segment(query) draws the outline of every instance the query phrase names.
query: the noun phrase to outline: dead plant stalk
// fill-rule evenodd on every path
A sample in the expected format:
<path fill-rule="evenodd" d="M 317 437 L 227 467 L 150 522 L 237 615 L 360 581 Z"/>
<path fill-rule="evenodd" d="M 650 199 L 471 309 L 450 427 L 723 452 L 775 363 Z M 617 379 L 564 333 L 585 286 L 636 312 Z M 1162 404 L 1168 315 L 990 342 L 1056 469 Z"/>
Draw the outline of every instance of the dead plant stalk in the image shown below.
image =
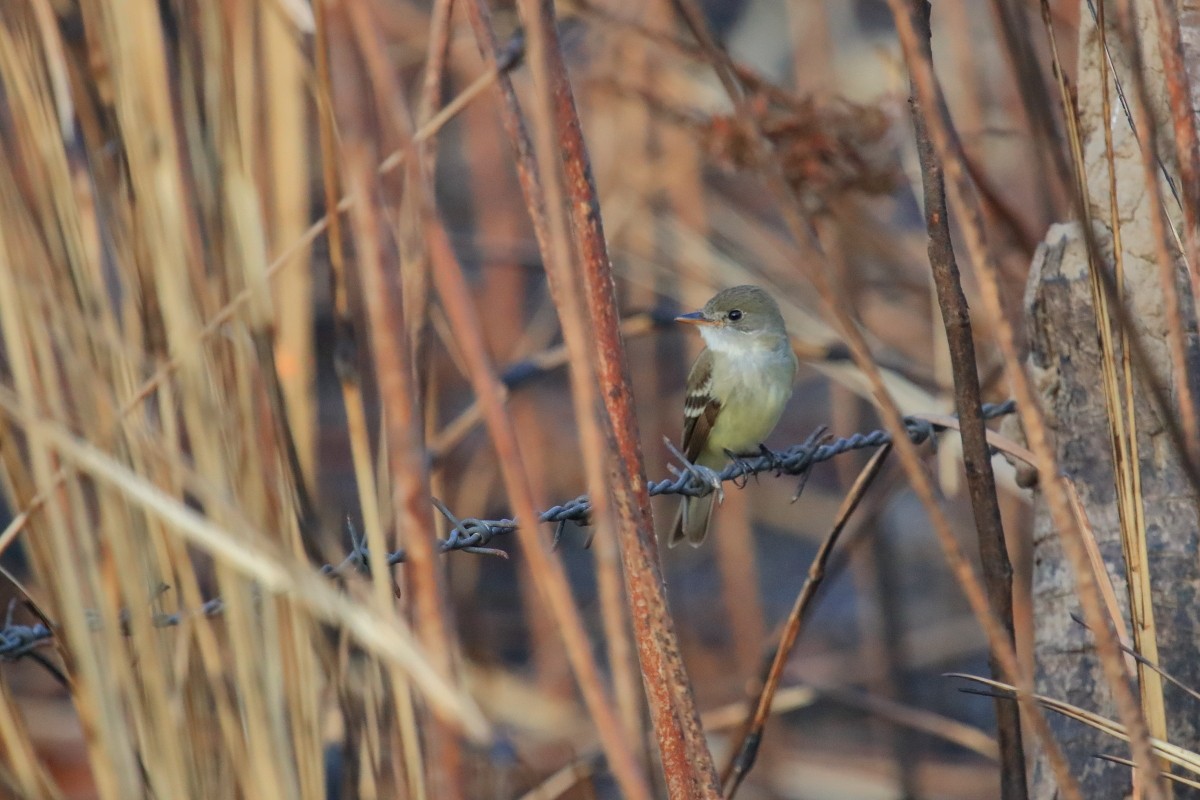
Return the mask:
<path fill-rule="evenodd" d="M 504 123 L 517 155 L 518 174 L 560 314 L 571 361 L 577 416 L 586 433 L 595 406 L 582 402 L 598 379 L 606 414 L 600 416 L 613 457 L 601 479 L 612 483 L 628 595 L 642 671 L 670 797 L 717 797 L 716 774 L 702 732 L 666 604 L 624 365 L 610 266 L 601 231 L 598 206 L 554 28 L 552 7 L 534 0 L 520 5 L 530 40 L 529 57 L 535 83 L 533 120 L 537 130 L 537 149 L 530 140 L 510 80 L 501 75 Z M 562 214 L 563 190 L 559 184 L 562 165 L 570 170 L 567 191 L 583 258 L 589 308 L 583 308 L 577 292 L 569 290 L 575 279 L 569 265 L 570 241 Z M 468 7 L 479 45 L 489 65 L 496 62 L 496 48 L 485 5 L 477 0 Z M 595 482 L 596 466 L 590 466 L 589 486 Z M 563 163 L 560 144 L 570 154 Z M 585 449 L 593 438 L 585 435 Z"/>
<path fill-rule="evenodd" d="M 766 722 L 771 712 L 773 701 L 782 679 L 784 669 L 801 632 L 806 613 L 825 578 L 828 561 L 843 530 L 882 468 L 892 449 L 891 445 L 885 445 L 876 452 L 862 469 L 842 503 L 829 533 L 822 542 L 810 565 L 808 573 L 790 612 L 766 678 L 759 692 L 757 700 L 732 752 L 733 758 L 721 776 L 726 800 L 732 800 L 756 759 Z"/>
<path fill-rule="evenodd" d="M 957 414 L 959 418 L 963 460 L 976 527 L 982 569 L 991 606 L 1015 651 L 1011 564 L 1009 560 L 982 411 L 982 401 L 970 312 L 953 250 L 942 171 L 931 142 L 921 104 L 915 98 L 910 100 L 917 150 L 921 168 L 928 241 L 928 255 L 949 348 Z M 1001 757 L 1001 799 L 1020 800 L 1028 796 L 1026 769 L 1018 706 L 1004 699 L 996 699 L 997 726 Z M 994 677 L 1003 674 L 995 653 L 989 654 L 989 666 Z M 923 55 L 931 58 L 929 38 L 922 40 Z"/>

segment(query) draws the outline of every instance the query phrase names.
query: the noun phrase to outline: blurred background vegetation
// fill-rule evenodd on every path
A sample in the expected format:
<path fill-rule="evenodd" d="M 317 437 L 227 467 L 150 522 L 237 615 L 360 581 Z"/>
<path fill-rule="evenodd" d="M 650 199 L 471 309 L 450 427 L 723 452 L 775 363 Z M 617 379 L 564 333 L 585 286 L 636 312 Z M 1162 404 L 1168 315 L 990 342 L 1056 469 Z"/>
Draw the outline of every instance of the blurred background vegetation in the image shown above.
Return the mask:
<path fill-rule="evenodd" d="M 0 594 L 21 624 L 53 623 L 56 639 L 0 667 L 0 797 L 617 797 L 617 789 L 524 546 L 514 535 L 492 539 L 493 552 L 426 553 L 451 525 L 420 494 L 427 490 L 459 518 L 511 518 L 515 510 L 472 388 L 470 360 L 431 276 L 429 208 L 434 203 L 468 283 L 488 354 L 507 383 L 507 404 L 538 509 L 579 496 L 588 485 L 559 324 L 504 127 L 496 74 L 482 58 L 465 2 L 249 0 L 20 0 L 0 7 L 0 452 L 11 523 L 2 539 Z M 802 365 L 794 397 L 768 445 L 782 449 L 826 425 L 838 437 L 881 427 L 866 384 L 797 264 L 803 258 L 754 168 L 755 150 L 715 75 L 668 1 L 580 0 L 558 7 L 558 29 L 591 160 L 617 291 L 647 476 L 666 477 L 681 426 L 684 376 L 701 343 L 668 321 L 730 284 L 759 283 L 780 301 Z M 927 518 L 897 465 L 888 465 L 853 518 L 783 679 L 784 690 L 744 798 L 997 798 L 993 701 L 961 693 L 943 672 L 988 673 L 986 642 L 944 563 Z M 839 301 L 855 315 L 903 413 L 953 412 L 951 366 L 929 271 L 906 68 L 883 0 L 704 0 L 709 23 L 738 65 L 750 108 L 817 232 Z M 728 493 L 707 545 L 662 552 L 662 567 L 683 660 L 718 766 L 819 544 L 869 451 L 821 464 L 794 503 L 795 480 L 764 476 Z M 933 52 L 1011 308 L 1019 308 L 1036 244 L 1071 207 L 1023 108 L 990 2 L 936 3 Z M 654 760 L 613 543 L 568 525 L 556 553 L 638 759 Z M 1005 462 L 996 465 L 1013 569 L 1018 655 L 1032 669 L 1030 503 Z M 976 552 L 956 436 L 922 450 L 964 548 Z M 319 579 L 312 565 L 341 562 L 363 535 L 374 554 L 404 545 L 413 557 L 391 576 L 375 568 Z M 973 319 L 985 401 L 1009 396 L 987 315 Z M 1045 3 L 1072 83 L 1081 3 Z M 1040 8 L 1020 8 L 1036 56 L 1049 64 Z M 502 46 L 519 29 L 517 10 L 501 2 L 490 20 Z M 534 90 L 527 65 L 508 70 L 522 103 Z M 398 419 L 409 425 L 408 452 L 385 433 Z M 655 500 L 657 527 L 671 521 L 676 498 Z M 380 332 L 405 351 L 388 367 Z"/>

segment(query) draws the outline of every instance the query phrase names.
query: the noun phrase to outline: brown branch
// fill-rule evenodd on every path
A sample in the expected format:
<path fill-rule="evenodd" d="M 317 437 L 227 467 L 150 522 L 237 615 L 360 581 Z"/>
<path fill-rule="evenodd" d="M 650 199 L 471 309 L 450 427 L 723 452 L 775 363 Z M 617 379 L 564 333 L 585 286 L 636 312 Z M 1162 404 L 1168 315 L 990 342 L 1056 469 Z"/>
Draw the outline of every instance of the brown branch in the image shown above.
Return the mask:
<path fill-rule="evenodd" d="M 1015 648 L 1012 596 L 1012 569 L 1007 550 L 982 411 L 982 401 L 970 312 L 953 250 L 942 170 L 932 144 L 921 102 L 913 95 L 910 106 L 922 176 L 925 216 L 928 233 L 928 254 L 950 353 L 964 464 L 979 545 L 982 571 L 991 607 L 1005 629 L 1010 644 Z M 1018 705 L 997 697 L 996 710 L 1002 800 L 1022 800 L 1029 797 Z M 923 57 L 932 58 L 929 5 L 916 18 Z M 1004 673 L 994 653 L 989 653 L 989 666 L 994 678 Z"/>
<path fill-rule="evenodd" d="M 732 751 L 733 758 L 722 772 L 725 799 L 732 799 L 756 760 L 775 694 L 783 677 L 783 671 L 801 632 L 806 613 L 825 577 L 827 564 L 841 533 L 880 471 L 891 450 L 891 445 L 885 445 L 876 452 L 862 469 L 839 509 L 830 532 L 820 546 L 809 568 L 808 574 L 788 617 L 765 680 L 760 690 L 750 718 L 745 725 Z"/>
<path fill-rule="evenodd" d="M 536 82 L 540 72 L 553 93 L 553 111 L 558 144 L 562 151 L 566 202 L 584 279 L 587 309 L 593 317 L 594 337 L 588 339 L 608 420 L 607 431 L 617 456 L 610 465 L 610 478 L 618 524 L 619 541 L 641 663 L 670 797 L 706 796 L 716 791 L 716 775 L 684 667 L 666 601 L 627 366 L 619 326 L 615 287 L 588 156 L 557 38 L 552 3 L 526 0 L 525 5 L 541 8 L 537 21 L 526 17 L 531 47 L 531 66 Z"/>
<path fill-rule="evenodd" d="M 502 120 L 516 152 L 518 174 L 560 315 L 571 360 L 576 412 L 588 443 L 596 406 L 579 401 L 595 390 L 596 375 L 602 375 L 605 433 L 619 459 L 603 465 L 605 477 L 613 488 L 620 525 L 621 552 L 642 669 L 670 797 L 716 797 L 716 776 L 700 725 L 668 611 L 657 555 L 619 333 L 612 279 L 586 156 L 554 32 L 552 8 L 532 2 L 522 6 L 530 36 L 530 60 L 540 92 L 535 92 L 535 122 L 539 127 L 539 165 L 510 81 L 501 75 Z M 581 252 L 586 252 L 587 295 L 591 309 L 582 306 L 570 262 L 570 244 L 559 201 L 560 136 L 571 154 L 566 167 L 574 172 L 569 184 Z M 485 4 L 478 0 L 467 6 L 480 47 L 489 65 L 496 62 L 496 48 Z M 588 463 L 589 485 L 596 482 L 595 465 Z M 595 335 L 590 333 L 593 312 L 596 316 Z M 549 182 L 543 191 L 542 176 Z"/>

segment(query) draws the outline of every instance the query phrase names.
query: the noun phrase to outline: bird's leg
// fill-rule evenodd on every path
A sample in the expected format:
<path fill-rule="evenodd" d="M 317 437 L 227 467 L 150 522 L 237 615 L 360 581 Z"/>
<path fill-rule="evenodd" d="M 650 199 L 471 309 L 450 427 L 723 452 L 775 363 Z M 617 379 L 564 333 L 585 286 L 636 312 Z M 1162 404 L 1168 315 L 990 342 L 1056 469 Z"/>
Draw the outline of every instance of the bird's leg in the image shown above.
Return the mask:
<path fill-rule="evenodd" d="M 723 450 L 727 456 L 742 473 L 732 479 L 734 484 L 739 490 L 743 488 L 747 485 L 751 475 L 756 475 L 752 465 L 747 461 L 745 457 L 736 453 L 728 449 Z"/>

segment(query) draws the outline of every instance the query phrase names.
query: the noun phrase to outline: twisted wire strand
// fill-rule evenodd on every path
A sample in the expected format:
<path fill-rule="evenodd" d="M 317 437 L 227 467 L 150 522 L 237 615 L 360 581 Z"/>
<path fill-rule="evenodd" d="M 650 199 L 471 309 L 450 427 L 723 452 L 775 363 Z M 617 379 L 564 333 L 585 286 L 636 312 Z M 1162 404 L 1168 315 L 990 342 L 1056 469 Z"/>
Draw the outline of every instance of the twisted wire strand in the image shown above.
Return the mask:
<path fill-rule="evenodd" d="M 724 469 L 708 477 L 686 465 L 672 477 L 651 483 L 648 488 L 650 496 L 673 495 L 700 497 L 715 491 L 727 481 L 741 486 L 748 477 L 770 472 L 778 476 L 807 476 L 812 467 L 848 452 L 879 447 L 893 440 L 888 430 L 878 430 L 825 440 L 820 430 L 804 442 L 782 451 L 763 450 L 755 456 L 734 458 Z M 515 519 L 456 518 L 440 501 L 434 504 L 453 526 L 447 538 L 437 541 L 440 553 L 458 550 L 480 554 L 505 556 L 504 551 L 487 547 L 493 538 L 514 532 L 519 525 Z M 28 655 L 37 647 L 53 638 L 54 631 L 44 623 L 29 625 L 12 624 L 11 614 L 0 632 L 0 660 L 13 661 Z M 547 509 L 539 515 L 539 522 L 565 525 L 568 521 L 585 526 L 590 522 L 591 504 L 586 494 Z M 340 563 L 322 565 L 320 572 L 325 575 L 338 575 L 351 568 L 366 571 L 368 555 L 367 547 L 352 534 L 354 547 Z M 924 420 L 910 417 L 905 419 L 906 432 L 914 444 L 924 443 L 946 427 Z M 982 410 L 985 421 L 1012 414 L 1015 410 L 1015 400 L 996 404 L 984 404 Z M 154 624 L 161 627 L 177 626 L 188 612 L 155 615 Z M 221 600 L 213 597 L 195 613 L 204 616 L 218 616 L 224 608 Z M 387 555 L 388 566 L 406 561 L 406 551 L 401 549 Z"/>

